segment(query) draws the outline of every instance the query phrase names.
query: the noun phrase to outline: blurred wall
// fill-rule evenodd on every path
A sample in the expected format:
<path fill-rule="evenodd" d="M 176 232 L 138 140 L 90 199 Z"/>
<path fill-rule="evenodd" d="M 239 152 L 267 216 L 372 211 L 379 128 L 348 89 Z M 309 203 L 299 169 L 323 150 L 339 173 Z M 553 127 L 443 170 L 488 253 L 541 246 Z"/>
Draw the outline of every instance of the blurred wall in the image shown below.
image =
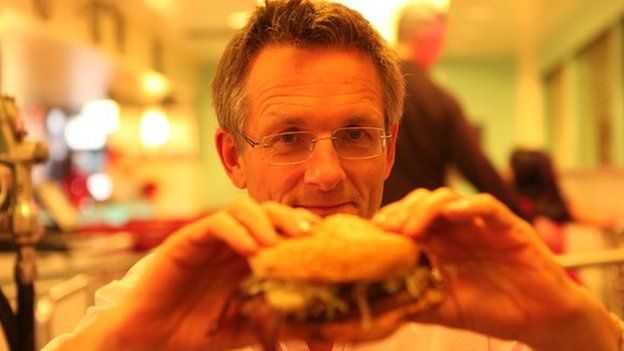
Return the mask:
<path fill-rule="evenodd" d="M 53 107 L 59 107 L 76 114 L 88 100 L 112 97 L 122 106 L 122 123 L 132 121 L 136 128 L 120 131 L 116 139 L 122 142 L 108 147 L 117 157 L 109 163 L 110 173 L 117 174 L 114 195 L 124 193 L 112 201 L 129 202 L 142 199 L 141 189 L 147 185 L 154 185 L 158 190 L 152 200 L 155 214 L 160 217 L 193 216 L 207 208 L 201 190 L 206 179 L 199 156 L 199 145 L 205 140 L 198 140 L 199 131 L 196 113 L 197 94 L 204 84 L 199 75 L 200 67 L 197 58 L 186 50 L 166 28 L 158 26 L 152 13 L 133 11 L 115 2 L 102 2 L 109 7 L 94 16 L 93 3 L 80 0 L 60 0 L 47 3 L 48 13 L 41 13 L 32 1 L 6 0 L 0 3 L 0 28 L 3 93 L 14 95 L 23 111 L 35 108 L 43 110 Z M 137 118 L 146 108 L 163 105 L 166 97 L 173 138 L 164 146 L 146 151 L 139 138 Z M 145 77 L 160 77 L 166 84 L 165 88 L 155 91 L 146 89 Z M 93 25 L 99 23 L 99 40 L 94 34 Z M 130 109 L 137 110 L 134 114 L 127 113 Z"/>
<path fill-rule="evenodd" d="M 436 66 L 435 73 L 436 79 L 454 93 L 463 106 L 468 117 L 474 122 L 481 126 L 483 147 L 498 168 L 505 168 L 510 150 L 516 145 L 548 149 L 553 153 L 557 164 L 567 169 L 594 167 L 599 165 L 595 150 L 600 141 L 597 123 L 589 119 L 586 98 L 587 92 L 587 66 L 577 57 L 591 42 L 606 31 L 611 30 L 609 53 L 611 60 L 603 64 L 612 66 L 608 84 L 611 88 L 611 96 L 608 100 L 612 135 L 610 151 L 613 158 L 612 166 L 624 167 L 624 75 L 622 66 L 624 61 L 624 0 L 597 0 L 584 2 L 546 36 L 538 47 L 519 50 L 513 56 L 481 59 L 447 58 Z M 557 67 L 562 68 L 561 89 L 562 98 L 557 125 L 552 121 L 553 117 L 548 105 L 548 95 L 546 77 Z"/>
<path fill-rule="evenodd" d="M 596 0 L 583 3 L 572 15 L 544 39 L 539 51 L 540 68 L 545 83 L 549 91 L 545 92 L 548 99 L 546 107 L 549 111 L 544 122 L 548 129 L 547 147 L 554 153 L 557 163 L 566 168 L 592 168 L 601 166 L 624 167 L 624 1 L 612 0 Z M 605 129 L 600 125 L 605 123 L 610 124 Z"/>
<path fill-rule="evenodd" d="M 560 62 L 571 57 L 575 51 L 587 43 L 607 27 L 612 24 L 620 20 L 624 17 L 624 1 L 618 0 L 594 0 L 584 2 L 578 9 L 549 35 L 545 38 L 539 50 L 540 67 L 544 70 L 550 69 L 555 65 Z"/>
<path fill-rule="evenodd" d="M 204 203 L 206 207 L 211 208 L 221 205 L 229 201 L 234 197 L 245 193 L 245 191 L 238 189 L 232 184 L 222 166 L 216 150 L 214 139 L 214 134 L 218 126 L 217 118 L 212 104 L 211 91 L 210 85 L 216 69 L 217 61 L 207 63 L 200 75 L 203 83 L 202 84 L 197 104 L 197 109 L 199 118 L 200 140 L 200 156 L 202 164 L 202 173 L 203 185 L 202 190 L 204 194 Z"/>
<path fill-rule="evenodd" d="M 496 166 L 500 168 L 506 165 L 509 152 L 514 145 L 514 123 L 516 115 L 516 90 L 517 80 L 515 64 L 511 59 L 504 58 L 494 59 L 449 59 L 441 61 L 435 68 L 434 76 L 436 80 L 452 92 L 462 105 L 466 116 L 480 127 L 482 145 Z"/>

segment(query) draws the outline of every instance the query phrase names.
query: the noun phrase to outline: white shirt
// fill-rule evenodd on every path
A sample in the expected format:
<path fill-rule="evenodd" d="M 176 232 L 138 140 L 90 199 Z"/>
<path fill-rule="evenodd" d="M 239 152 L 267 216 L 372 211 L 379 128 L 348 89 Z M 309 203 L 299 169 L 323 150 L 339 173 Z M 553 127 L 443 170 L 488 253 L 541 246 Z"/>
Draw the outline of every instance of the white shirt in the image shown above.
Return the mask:
<path fill-rule="evenodd" d="M 380 341 L 354 344 L 335 344 L 332 351 L 407 351 L 411 350 L 418 351 L 531 351 L 528 347 L 516 342 L 504 341 L 472 332 L 433 325 L 410 323 L 405 325 L 392 335 Z M 53 351 L 58 349 L 63 343 L 72 338 L 74 334 L 78 333 L 94 320 L 100 313 L 119 303 L 134 286 L 139 276 L 151 259 L 152 255 L 148 255 L 135 264 L 121 280 L 115 280 L 96 291 L 95 296 L 95 305 L 88 308 L 85 316 L 72 333 L 62 335 L 54 339 L 40 351 Z M 297 341 L 280 342 L 281 351 L 309 351 L 305 342 Z M 260 348 L 250 347 L 232 351 L 253 351 L 260 350 Z"/>

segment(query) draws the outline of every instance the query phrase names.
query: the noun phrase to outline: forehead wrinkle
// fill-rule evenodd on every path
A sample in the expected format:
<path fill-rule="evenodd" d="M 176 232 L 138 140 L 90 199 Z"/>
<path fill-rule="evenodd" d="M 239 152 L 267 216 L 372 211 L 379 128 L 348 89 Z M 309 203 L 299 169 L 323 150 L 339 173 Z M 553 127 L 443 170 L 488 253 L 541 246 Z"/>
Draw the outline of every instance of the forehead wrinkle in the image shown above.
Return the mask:
<path fill-rule="evenodd" d="M 372 90 L 365 87 L 354 85 L 352 90 L 335 92 L 334 89 L 326 89 L 327 84 L 314 84 L 314 89 L 309 89 L 310 84 L 283 84 L 256 91 L 255 100 L 256 106 L 263 110 L 277 104 L 303 107 L 312 106 L 320 99 L 324 99 L 331 100 L 333 106 L 338 106 L 352 104 L 354 100 L 358 102 L 365 101 L 370 101 L 376 108 L 379 104 L 383 105 L 382 96 L 377 89 Z M 297 86 L 303 86 L 304 91 L 297 93 Z M 351 95 L 355 98 L 352 100 L 348 99 Z M 348 83 L 342 85 L 351 86 Z M 328 84 L 333 87 L 336 84 Z"/>
<path fill-rule="evenodd" d="M 328 95 L 343 95 L 369 92 L 376 95 L 381 96 L 378 85 L 364 79 L 355 79 L 347 82 L 304 82 L 298 81 L 288 82 L 284 82 L 280 84 L 260 84 L 254 89 L 249 90 L 250 94 L 255 95 L 261 100 L 264 100 L 263 96 L 278 91 L 277 95 L 286 94 L 293 97 L 298 97 L 311 94 Z M 332 94 L 327 87 L 331 87 L 340 90 L 349 90 L 349 87 L 356 89 L 345 93 Z M 292 90 L 302 89 L 305 93 L 298 95 L 292 94 Z M 365 87 L 362 87 L 360 83 L 364 83 Z M 284 90 L 284 94 L 280 92 Z"/>
<path fill-rule="evenodd" d="M 356 106 L 355 111 L 359 114 L 369 114 L 367 110 L 372 107 L 373 112 L 381 113 L 383 107 L 379 103 L 379 98 L 374 94 L 347 93 L 343 94 L 335 94 L 331 95 L 331 100 L 327 100 L 320 96 L 296 95 L 288 94 L 268 96 L 265 100 L 257 102 L 257 112 L 262 116 L 274 115 L 275 116 L 288 115 L 293 113 L 272 113 L 273 110 L 282 111 L 292 108 L 308 108 L 317 106 L 324 107 L 323 101 L 331 101 L 331 107 L 336 108 L 344 106 Z M 347 97 L 352 94 L 356 99 L 340 99 L 340 97 Z M 319 105 L 319 99 L 323 100 Z"/>
<path fill-rule="evenodd" d="M 353 104 L 353 100 L 357 102 L 365 101 L 369 101 L 375 104 L 379 102 L 378 95 L 376 94 L 365 91 L 356 91 L 358 92 L 353 92 L 334 94 L 313 95 L 313 96 L 306 94 L 295 95 L 291 94 L 264 94 L 269 96 L 259 98 L 259 105 L 284 105 L 301 106 L 303 107 L 313 105 L 320 99 L 327 101 L 331 99 L 333 106 L 337 106 Z M 335 99 L 338 98 L 347 98 L 351 96 L 355 99 L 345 101 L 345 99 Z"/>
<path fill-rule="evenodd" d="M 306 119 L 319 113 L 329 116 L 368 115 L 375 118 L 379 115 L 383 116 L 385 108 L 382 83 L 377 71 L 368 58 L 356 53 L 337 51 L 321 51 L 318 56 L 310 57 L 311 50 L 281 48 L 273 51 L 267 49 L 257 58 L 245 82 L 246 95 L 253 115 L 267 117 L 274 121 L 285 116 L 301 116 Z"/>

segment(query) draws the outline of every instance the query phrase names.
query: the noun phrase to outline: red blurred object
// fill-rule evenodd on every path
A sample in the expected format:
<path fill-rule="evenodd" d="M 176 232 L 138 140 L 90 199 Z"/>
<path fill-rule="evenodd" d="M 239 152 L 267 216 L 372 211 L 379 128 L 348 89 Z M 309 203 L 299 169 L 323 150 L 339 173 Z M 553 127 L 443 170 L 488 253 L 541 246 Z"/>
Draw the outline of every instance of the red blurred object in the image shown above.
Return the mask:
<path fill-rule="evenodd" d="M 201 217 L 201 216 L 196 217 L 161 220 L 129 220 L 126 224 L 119 226 L 115 226 L 107 224 L 95 224 L 82 227 L 78 231 L 79 235 L 101 235 L 112 234 L 120 232 L 130 232 L 134 239 L 134 249 L 137 251 L 146 251 L 154 248 L 161 244 L 167 237 L 177 230 Z"/>
<path fill-rule="evenodd" d="M 144 183 L 141 187 L 141 192 L 143 197 L 148 200 L 154 200 L 156 197 L 159 188 L 157 183 L 153 181 L 149 181 Z"/>
<path fill-rule="evenodd" d="M 74 170 L 63 180 L 63 185 L 70 200 L 72 204 L 79 208 L 83 207 L 89 200 L 90 196 L 87 185 L 87 176 L 84 174 Z"/>

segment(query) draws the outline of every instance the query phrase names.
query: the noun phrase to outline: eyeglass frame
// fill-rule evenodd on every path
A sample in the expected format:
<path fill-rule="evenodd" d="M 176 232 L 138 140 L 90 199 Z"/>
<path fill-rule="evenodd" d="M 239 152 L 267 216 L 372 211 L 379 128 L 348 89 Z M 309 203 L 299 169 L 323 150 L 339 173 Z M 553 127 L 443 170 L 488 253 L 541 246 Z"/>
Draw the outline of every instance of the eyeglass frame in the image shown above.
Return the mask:
<path fill-rule="evenodd" d="M 242 131 L 238 133 L 243 139 L 247 143 L 254 149 L 259 146 L 266 150 L 270 147 L 268 143 L 263 143 L 262 141 L 268 138 L 289 134 L 297 133 L 298 134 L 312 134 L 313 138 L 310 142 L 310 150 L 308 156 L 308 158 L 313 151 L 318 141 L 330 139 L 335 150 L 336 147 L 333 141 L 337 139 L 334 134 L 338 131 L 363 129 L 370 130 L 376 130 L 381 132 L 380 138 L 382 142 L 381 151 L 377 154 L 364 157 L 346 157 L 342 156 L 337 152 L 338 156 L 343 159 L 354 160 L 361 160 L 373 158 L 379 156 L 387 146 L 387 140 L 392 138 L 392 133 L 386 133 L 385 128 L 373 127 L 341 127 L 333 130 L 329 136 L 319 138 L 311 132 L 305 131 L 301 131 L 285 132 L 266 135 L 260 138 L 260 142 L 256 141 Z M 285 163 L 268 163 L 275 165 L 283 165 L 283 166 L 300 164 L 306 162 L 307 158 L 300 161 Z"/>

